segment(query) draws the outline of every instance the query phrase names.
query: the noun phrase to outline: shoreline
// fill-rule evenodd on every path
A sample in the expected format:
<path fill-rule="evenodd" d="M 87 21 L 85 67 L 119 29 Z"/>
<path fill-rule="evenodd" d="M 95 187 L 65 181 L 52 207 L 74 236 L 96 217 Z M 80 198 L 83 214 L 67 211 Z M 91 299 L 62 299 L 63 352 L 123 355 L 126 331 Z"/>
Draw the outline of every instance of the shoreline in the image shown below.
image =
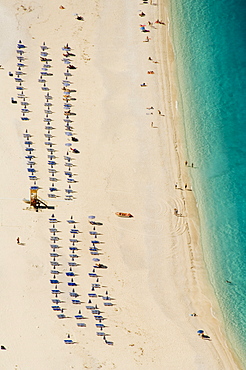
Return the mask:
<path fill-rule="evenodd" d="M 230 365 L 241 370 L 242 364 L 227 336 L 225 330 L 225 326 L 224 319 L 212 286 L 209 280 L 208 272 L 204 261 L 203 248 L 201 243 L 199 213 L 197 202 L 194 192 L 182 192 L 182 196 L 189 215 L 188 224 L 188 252 L 192 273 L 191 289 L 194 299 L 194 294 L 200 294 L 200 299 L 199 307 L 204 317 L 210 314 L 211 316 L 208 326 L 210 331 L 217 337 L 218 347 L 222 346 L 225 352 L 229 351 Z M 169 70 L 174 78 L 170 81 L 173 83 L 172 87 L 174 91 L 174 96 L 172 108 L 173 114 L 177 119 L 178 128 L 176 132 L 179 138 L 180 142 L 176 147 L 180 165 L 179 171 L 179 180 L 182 179 L 180 183 L 192 183 L 191 171 L 196 170 L 188 166 L 181 165 L 185 163 L 187 157 L 188 147 L 186 150 L 187 143 L 182 122 L 182 114 L 178 111 L 177 107 L 182 107 L 182 103 L 177 105 L 173 103 L 182 98 L 182 93 L 178 89 L 178 80 L 176 68 L 174 60 L 174 49 L 172 43 L 171 35 L 169 33 L 169 42 L 172 61 L 168 60 Z M 168 15 L 170 12 L 170 4 L 166 4 L 166 8 Z M 166 0 L 160 0 L 165 4 Z M 170 66 L 174 64 L 174 69 Z M 205 309 L 202 305 L 205 304 Z M 165 14 L 162 15 L 163 19 Z"/>
<path fill-rule="evenodd" d="M 198 220 L 192 191 L 181 197 L 174 188 L 173 180 L 176 175 L 184 184 L 190 178 L 182 166 L 182 138 L 172 122 L 181 121 L 174 109 L 179 96 L 174 93 L 174 62 L 169 60 L 154 67 L 157 77 L 146 75 L 148 69 L 152 68 L 147 59 L 151 52 L 161 58 L 164 38 L 172 53 L 172 46 L 164 28 L 151 31 L 153 41 L 143 44 L 143 34 L 139 32 L 138 4 L 131 4 L 117 15 L 122 4 L 119 0 L 112 4 L 102 2 L 83 6 L 76 0 L 72 6 L 64 4 L 65 10 L 59 10 L 59 4 L 46 1 L 43 6 L 19 15 L 19 25 L 24 43 L 28 43 L 27 54 L 30 65 L 25 82 L 32 107 L 31 122 L 27 125 L 20 122 L 19 103 L 17 108 L 7 105 L 16 85 L 6 74 L 13 66 L 13 58 L 7 63 L 3 72 L 7 87 L 3 100 L 5 104 L 3 114 L 10 122 L 6 137 L 14 138 L 12 144 L 4 137 L 2 167 L 7 179 L 4 185 L 5 200 L 1 222 L 4 245 L 9 246 L 2 253 L 3 289 L 2 294 L 10 309 L 4 308 L 1 341 L 7 348 L 3 362 L 6 367 L 31 368 L 34 360 L 38 368 L 80 369 L 82 365 L 87 368 L 124 369 L 154 368 L 162 370 L 164 361 L 169 369 L 190 368 L 201 365 L 220 369 L 230 364 L 231 368 L 236 368 L 218 331 L 217 320 L 212 318 L 209 301 L 204 308 L 204 303 L 210 295 L 209 285 L 203 284 L 207 279 L 197 235 Z M 23 133 L 27 126 L 35 145 L 41 198 L 47 199 L 48 180 L 47 169 L 47 154 L 44 146 L 43 111 L 44 98 L 37 81 L 41 65 L 38 52 L 43 41 L 49 42 L 54 75 L 48 82 L 54 101 L 55 140 L 58 160 L 60 198 L 48 201 L 56 206 L 55 211 L 25 212 L 21 199 L 28 194 L 30 184 L 24 159 Z M 79 141 L 80 156 L 74 156 L 76 180 L 76 201 L 64 202 L 65 179 L 63 158 L 66 141 L 63 122 L 61 83 L 65 66 L 60 62 L 62 56 L 61 47 L 67 42 L 75 49 L 77 69 L 72 77 L 76 94 L 74 124 Z M 102 251 L 101 262 L 109 267 L 101 273 L 103 288 L 99 294 L 105 294 L 105 288 L 114 298 L 114 307 L 104 308 L 107 332 L 114 345 L 109 347 L 95 335 L 95 324 L 85 307 L 92 280 L 87 276 L 93 266 L 88 250 L 90 243 L 88 216 L 95 214 L 103 224 L 101 228 Z M 78 290 L 83 301 L 82 313 L 88 317 L 85 329 L 76 327 L 73 316 L 78 310 L 69 300 L 66 276 L 68 257 L 68 237 L 70 228 L 66 221 L 73 214 L 81 233 L 80 264 L 77 269 Z M 53 212 L 60 221 L 57 226 L 60 238 L 61 288 L 64 292 L 64 309 L 68 318 L 61 322 L 51 309 L 49 218 Z M 189 216 L 188 222 L 175 217 L 172 210 L 176 205 L 184 208 Z M 117 219 L 114 211 L 131 211 L 135 217 L 131 220 Z M 212 343 L 197 337 L 196 331 L 202 327 L 212 337 Z M 190 255 L 193 251 L 197 277 L 193 279 L 189 273 Z M 156 18 L 157 7 L 148 5 L 146 9 L 147 19 Z M 152 117 L 147 114 L 146 107 L 155 104 L 154 123 L 159 130 L 150 125 Z M 182 248 L 187 240 L 187 223 L 194 250 Z M 73 14 L 80 12 L 85 18 L 85 23 L 81 25 L 74 20 Z M 76 344 L 68 347 L 62 342 L 69 334 Z M 162 104 L 166 104 L 166 117 L 157 115 L 157 109 L 163 110 Z M 171 95 L 163 90 L 163 81 L 169 84 Z M 26 244 L 22 246 L 14 244 L 17 236 Z M 13 182 L 13 173 L 18 176 L 18 190 Z M 149 87 L 144 90 L 139 86 L 145 80 Z M 199 311 L 197 318 L 190 317 L 189 313 Z M 118 29 L 127 22 L 126 33 Z M 160 69 L 164 70 L 168 63 L 168 72 L 160 75 Z M 199 294 L 199 299 L 192 300 L 193 294 Z"/>

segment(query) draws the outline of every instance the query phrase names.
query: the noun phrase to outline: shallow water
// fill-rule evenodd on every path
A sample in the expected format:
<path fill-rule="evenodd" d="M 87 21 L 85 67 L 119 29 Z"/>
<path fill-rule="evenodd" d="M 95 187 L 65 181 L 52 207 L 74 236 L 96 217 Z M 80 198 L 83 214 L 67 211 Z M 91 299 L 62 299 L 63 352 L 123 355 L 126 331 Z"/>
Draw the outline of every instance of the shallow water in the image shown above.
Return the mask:
<path fill-rule="evenodd" d="M 245 102 L 246 82 L 246 2 L 241 0 L 182 0 L 178 1 L 170 0 L 171 10 L 171 31 L 174 43 L 178 77 L 180 86 L 183 119 L 185 130 L 188 158 L 189 162 L 194 162 L 195 168 L 191 170 L 193 186 L 198 203 L 201 222 L 202 244 L 209 275 L 222 311 L 229 340 L 244 364 L 246 366 L 246 307 L 245 303 L 246 287 L 246 183 L 246 106 Z M 233 283 L 227 285 L 226 280 Z"/>

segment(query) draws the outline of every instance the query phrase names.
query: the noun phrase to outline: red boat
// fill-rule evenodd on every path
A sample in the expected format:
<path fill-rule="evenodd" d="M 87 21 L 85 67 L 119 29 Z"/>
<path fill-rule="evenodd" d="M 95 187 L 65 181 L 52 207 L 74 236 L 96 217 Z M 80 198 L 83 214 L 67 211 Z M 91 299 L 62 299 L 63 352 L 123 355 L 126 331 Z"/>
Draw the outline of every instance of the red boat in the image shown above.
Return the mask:
<path fill-rule="evenodd" d="M 119 217 L 128 218 L 130 218 L 135 217 L 133 215 L 129 213 L 118 212 L 114 213 Z"/>

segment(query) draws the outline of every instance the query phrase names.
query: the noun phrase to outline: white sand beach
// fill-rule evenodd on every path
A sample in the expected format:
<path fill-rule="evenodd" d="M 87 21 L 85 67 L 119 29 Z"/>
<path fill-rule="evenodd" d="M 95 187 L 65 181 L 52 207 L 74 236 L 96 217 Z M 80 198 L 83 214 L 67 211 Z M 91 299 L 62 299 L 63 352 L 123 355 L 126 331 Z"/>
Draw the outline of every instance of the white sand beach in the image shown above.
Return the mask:
<path fill-rule="evenodd" d="M 0 351 L 0 369 L 36 370 L 99 369 L 235 369 L 239 368 L 224 334 L 220 313 L 206 274 L 199 238 L 199 220 L 189 176 L 190 167 L 185 166 L 185 149 L 180 127 L 180 119 L 176 104 L 178 93 L 175 84 L 175 63 L 170 36 L 168 10 L 164 2 L 141 4 L 137 1 L 81 1 L 75 0 L 11 1 L 1 0 L 1 78 L 2 84 L 1 119 L 1 249 L 0 270 L 1 292 L 1 321 L 0 344 L 6 348 Z M 29 189 L 35 182 L 28 177 L 33 175 L 37 176 L 38 196 L 55 209 L 30 209 L 22 198 L 29 198 Z M 67 52 L 61 49 L 68 43 L 71 48 L 70 64 L 76 67 L 67 78 L 71 82 L 69 95 L 72 99 L 65 102 L 62 89 L 68 64 L 61 60 Z M 41 45 L 47 45 L 47 73 L 45 85 L 39 82 L 44 62 L 40 61 Z M 75 114 L 70 116 L 72 129 L 66 131 L 64 110 L 70 110 Z M 17 62 L 26 65 L 20 67 L 23 90 L 17 90 Z M 119 218 L 114 212 L 130 212 L 134 218 Z M 85 306 L 94 306 L 102 320 L 96 320 L 92 312 Z M 23 50 L 25 61 L 17 60 L 17 50 Z M 22 91 L 26 97 L 27 106 L 21 105 L 24 100 L 16 96 Z M 197 333 L 201 328 L 209 338 L 202 339 Z M 108 268 L 96 268 L 94 258 Z M 18 49 L 19 39 L 27 47 Z M 72 152 L 67 144 L 71 144 L 79 153 Z M 52 215 L 60 222 L 48 222 Z M 79 233 L 74 234 L 69 231 L 75 226 Z M 89 219 L 103 225 L 90 225 Z M 27 129 L 31 138 L 22 137 Z M 93 244 L 98 254 L 91 255 Z M 84 318 L 76 320 L 79 310 Z M 44 117 L 53 119 L 50 123 L 44 122 Z M 68 224 L 71 215 L 76 224 Z M 141 32 L 142 25 L 151 32 Z M 54 311 L 51 306 L 59 306 L 59 311 Z M 92 291 L 92 283 L 100 286 Z M 22 109 L 30 110 L 23 117 Z M 28 172 L 28 168 L 35 168 L 35 173 Z M 157 19 L 161 20 L 166 24 L 154 23 Z M 70 292 L 77 293 L 78 297 L 71 297 Z M 48 91 L 52 99 L 44 98 Z M 58 191 L 49 191 L 50 187 L 56 187 Z M 67 272 L 73 272 L 75 276 L 66 276 Z M 95 273 L 99 277 L 90 277 L 89 273 Z M 64 108 L 64 103 L 71 104 L 70 108 Z M 11 96 L 18 102 L 12 105 Z M 79 327 L 77 323 L 84 323 L 86 327 Z M 56 289 L 62 292 L 57 294 L 51 292 Z M 46 116 L 45 109 L 53 111 Z M 72 194 L 64 192 L 70 187 Z M 76 20 L 76 14 L 84 19 Z M 95 324 L 103 324 L 102 330 Z M 50 280 L 59 280 L 53 285 Z M 67 286 L 73 281 L 76 286 Z M 48 130 L 49 123 L 54 129 Z M 36 157 L 25 158 L 28 154 Z M 21 117 L 30 118 L 26 122 Z M 26 148 L 34 148 L 31 153 Z M 52 236 L 60 239 L 52 241 Z M 59 319 L 56 315 L 66 315 Z M 178 216 L 173 213 L 176 207 Z M 50 90 L 41 90 L 45 86 Z M 63 340 L 73 341 L 67 344 Z"/>

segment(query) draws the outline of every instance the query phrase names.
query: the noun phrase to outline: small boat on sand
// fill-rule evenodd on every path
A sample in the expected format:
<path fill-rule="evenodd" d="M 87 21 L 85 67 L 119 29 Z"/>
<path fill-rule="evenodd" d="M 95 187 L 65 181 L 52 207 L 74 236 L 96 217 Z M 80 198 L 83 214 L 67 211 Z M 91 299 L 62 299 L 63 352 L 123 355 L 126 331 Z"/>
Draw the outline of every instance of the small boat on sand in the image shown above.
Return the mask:
<path fill-rule="evenodd" d="M 129 213 L 118 212 L 114 213 L 119 217 L 128 218 L 130 218 L 135 217 L 133 215 Z"/>

